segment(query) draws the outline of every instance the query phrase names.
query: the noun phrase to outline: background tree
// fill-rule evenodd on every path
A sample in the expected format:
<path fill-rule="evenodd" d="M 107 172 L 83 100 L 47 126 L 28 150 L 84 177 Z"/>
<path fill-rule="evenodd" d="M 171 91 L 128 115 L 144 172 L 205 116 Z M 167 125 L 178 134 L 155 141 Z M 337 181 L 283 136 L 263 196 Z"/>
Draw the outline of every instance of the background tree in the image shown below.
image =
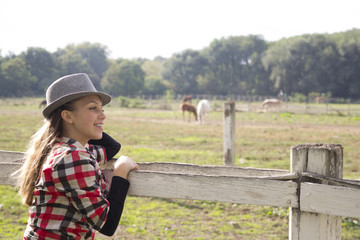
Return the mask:
<path fill-rule="evenodd" d="M 44 49 L 42 48 L 37 48 L 31 47 L 25 52 L 20 55 L 25 61 L 27 70 L 29 71 L 32 76 L 37 78 L 37 82 L 30 87 L 36 95 L 44 95 L 46 89 L 58 76 L 56 66 L 56 62 L 53 55 Z"/>
<path fill-rule="evenodd" d="M 270 80 L 269 75 L 270 75 L 268 71 L 266 71 L 264 66 L 262 63 L 262 58 L 263 54 L 265 51 L 261 52 L 254 52 L 251 56 L 251 61 L 250 65 L 248 82 L 247 83 L 246 94 L 251 95 L 259 95 L 263 96 L 270 95 L 275 95 L 279 92 L 275 88 L 273 82 Z"/>
<path fill-rule="evenodd" d="M 58 55 L 56 59 L 57 59 L 57 64 L 59 72 L 59 75 L 62 76 L 77 73 L 87 73 L 90 77 L 94 83 L 95 87 L 99 86 L 100 82 L 93 79 L 92 78 L 95 74 L 93 70 L 87 61 L 78 53 L 62 51 L 61 51 L 59 55 L 59 50 L 56 54 Z"/>
<path fill-rule="evenodd" d="M 121 61 L 112 63 L 108 69 L 105 73 L 101 83 L 102 89 L 108 93 L 115 96 L 137 94 L 142 92 L 144 87 L 144 78 L 145 74 L 141 68 L 140 64 L 136 62 L 127 60 L 123 60 Z"/>
<path fill-rule="evenodd" d="M 360 91 L 359 93 L 360 85 L 360 30 L 354 29 L 349 31 L 333 34 L 328 36 L 336 43 L 339 53 L 341 57 L 341 65 L 338 71 L 338 81 L 333 87 L 331 91 L 334 92 L 334 96 L 350 97 L 355 98 L 360 98 Z"/>
<path fill-rule="evenodd" d="M 301 69 L 303 64 L 303 60 L 301 57 L 301 52 L 297 49 L 292 47 L 293 43 L 294 43 L 292 39 L 281 39 L 281 40 L 270 45 L 263 57 L 262 61 L 266 70 L 268 71 L 270 75 L 269 77 L 273 84 L 276 91 L 282 90 L 286 93 L 289 94 L 297 92 L 297 83 L 301 74 Z"/>
<path fill-rule="evenodd" d="M 106 47 L 98 43 L 92 44 L 86 42 L 81 44 L 75 45 L 71 44 L 65 47 L 65 49 L 59 49 L 55 54 L 58 60 L 59 67 L 60 71 L 60 75 L 64 75 L 82 72 L 87 73 L 93 82 L 94 86 L 99 90 L 101 86 L 100 82 L 104 72 L 106 71 L 109 65 L 107 57 L 107 51 L 108 51 Z"/>
<path fill-rule="evenodd" d="M 145 74 L 144 85 L 144 93 L 146 94 L 150 94 L 154 95 L 163 94 L 168 88 L 169 90 L 169 85 L 162 77 L 163 66 L 166 59 L 158 57 L 153 60 L 148 60 L 144 61 L 141 65 L 141 67 Z"/>
<path fill-rule="evenodd" d="M 23 58 L 19 57 L 11 58 L 1 61 L 1 69 L 0 90 L 0 95 L 6 97 L 19 97 L 30 96 L 34 94 L 31 90 L 31 86 L 37 82 L 37 78 L 30 75 L 32 74 L 27 70 L 25 62 Z"/>
<path fill-rule="evenodd" d="M 146 94 L 157 95 L 161 95 L 165 93 L 165 91 L 169 89 L 167 82 L 166 82 L 161 78 L 152 76 L 150 77 L 145 78 L 144 85 L 144 93 Z"/>
<path fill-rule="evenodd" d="M 2 90 L 1 89 L 3 89 L 3 85 L 7 84 L 5 83 L 5 79 L 2 73 L 2 63 L 4 60 L 4 59 L 1 55 L 1 49 L 0 51 L 0 96 L 5 96 Z M 10 94 L 12 94 L 11 92 Z"/>
<path fill-rule="evenodd" d="M 263 58 L 263 63 L 265 67 L 270 73 L 270 78 L 274 83 L 276 89 L 283 89 L 286 93 L 291 94 L 299 93 L 307 95 L 311 92 L 316 92 L 325 93 L 329 92 L 334 96 L 345 96 L 346 86 L 342 84 L 340 79 L 343 78 L 338 74 L 341 70 L 341 58 L 337 47 L 335 43 L 325 35 L 314 34 L 312 35 L 305 35 L 281 40 L 270 45 Z"/>
<path fill-rule="evenodd" d="M 178 93 L 190 94 L 191 93 L 199 93 L 197 79 L 199 75 L 202 75 L 207 63 L 206 58 L 201 55 L 200 52 L 192 50 L 187 50 L 174 55 L 164 63 L 163 78 L 170 83 L 174 91 Z"/>
<path fill-rule="evenodd" d="M 163 59 L 156 59 L 152 60 L 148 60 L 144 61 L 141 65 L 141 67 L 145 74 L 145 78 L 150 77 L 160 78 L 161 80 L 162 76 L 163 67 L 165 60 Z"/>
<path fill-rule="evenodd" d="M 175 54 L 169 59 L 157 57 L 152 60 L 141 58 L 131 60 L 123 59 L 112 60 L 107 58 L 108 48 L 98 43 L 83 43 L 76 45 L 72 44 L 51 54 L 44 49 L 31 47 L 19 55 L 10 53 L 5 57 L 0 56 L 0 95 L 12 97 L 29 95 L 38 96 L 44 96 L 44 91 L 51 82 L 61 76 L 74 73 L 84 72 L 89 75 L 97 89 L 104 87 L 115 95 L 124 95 L 145 93 L 152 94 L 161 94 L 168 90 L 180 94 L 192 94 L 201 93 L 226 95 L 230 94 L 253 95 L 275 95 L 281 91 L 289 95 L 299 94 L 308 96 L 317 93 L 323 93 L 329 96 L 345 98 L 360 98 L 360 29 L 353 29 L 349 31 L 332 34 L 309 34 L 283 39 L 273 42 L 267 42 L 260 36 L 255 35 L 243 36 L 234 36 L 215 40 L 207 47 L 198 51 L 189 49 Z"/>
<path fill-rule="evenodd" d="M 245 94 L 250 91 L 249 87 L 254 79 L 252 69 L 256 69 L 260 70 L 263 69 L 255 64 L 260 64 L 259 58 L 266 49 L 266 44 L 262 37 L 254 35 L 224 38 L 212 42 L 208 48 L 203 51 L 204 55 L 208 60 L 209 63 L 206 69 L 206 74 L 199 78 L 199 82 L 203 84 L 201 89 L 207 89 L 211 91 L 216 91 L 216 94 Z M 264 70 L 261 74 L 265 74 Z"/>
<path fill-rule="evenodd" d="M 96 75 L 98 79 L 101 79 L 103 74 L 107 69 L 109 66 L 109 62 L 107 58 L 108 54 L 109 51 L 107 47 L 98 43 L 90 44 L 92 43 L 86 42 L 84 43 L 73 46 L 72 45 L 74 53 L 79 53 L 87 62 L 93 70 Z M 69 48 L 71 49 L 70 45 Z"/>
<path fill-rule="evenodd" d="M 340 50 L 342 54 L 342 65 L 340 69 L 340 74 L 339 79 L 343 80 L 336 85 L 343 88 L 331 89 L 335 96 L 347 97 L 360 97 L 360 92 L 359 94 L 360 86 L 360 44 L 353 42 L 349 42 L 341 45 Z"/>

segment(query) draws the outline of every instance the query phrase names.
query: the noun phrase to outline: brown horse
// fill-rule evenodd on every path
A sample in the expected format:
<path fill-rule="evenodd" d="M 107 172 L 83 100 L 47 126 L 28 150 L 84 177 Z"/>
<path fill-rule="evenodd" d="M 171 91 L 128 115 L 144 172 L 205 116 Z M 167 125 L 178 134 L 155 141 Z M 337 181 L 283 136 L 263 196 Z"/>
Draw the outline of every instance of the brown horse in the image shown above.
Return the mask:
<path fill-rule="evenodd" d="M 40 101 L 42 102 L 40 103 L 39 108 L 43 107 L 41 106 L 46 106 L 47 103 L 46 100 L 42 100 L 44 101 Z"/>
<path fill-rule="evenodd" d="M 191 95 L 187 95 L 189 96 L 185 96 L 183 99 L 183 102 L 190 102 L 191 104 L 192 96 Z"/>
<path fill-rule="evenodd" d="M 195 118 L 195 121 L 197 121 L 197 113 L 196 108 L 192 105 L 188 103 L 183 102 L 180 106 L 181 111 L 182 109 L 183 114 L 183 118 L 185 121 L 185 111 L 188 111 L 189 113 L 189 122 L 190 120 L 190 114 L 193 113 Z"/>

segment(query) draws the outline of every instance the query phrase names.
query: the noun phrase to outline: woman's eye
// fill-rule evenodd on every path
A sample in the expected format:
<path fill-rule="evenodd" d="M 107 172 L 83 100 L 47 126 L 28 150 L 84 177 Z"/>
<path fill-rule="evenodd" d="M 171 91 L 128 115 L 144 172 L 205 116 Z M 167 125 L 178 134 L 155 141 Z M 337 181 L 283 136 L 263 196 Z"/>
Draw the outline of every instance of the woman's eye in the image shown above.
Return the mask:
<path fill-rule="evenodd" d="M 95 107 L 90 107 L 89 109 L 91 110 L 104 112 L 105 111 L 101 108 Z"/>

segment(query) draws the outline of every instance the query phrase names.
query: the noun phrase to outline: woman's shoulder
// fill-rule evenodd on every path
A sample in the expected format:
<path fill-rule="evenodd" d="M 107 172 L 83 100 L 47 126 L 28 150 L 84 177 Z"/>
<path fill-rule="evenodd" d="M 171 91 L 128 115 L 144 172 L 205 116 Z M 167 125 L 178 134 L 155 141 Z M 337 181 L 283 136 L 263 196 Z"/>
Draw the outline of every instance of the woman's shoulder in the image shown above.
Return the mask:
<path fill-rule="evenodd" d="M 51 157 L 53 164 L 65 164 L 76 161 L 90 161 L 91 158 L 91 154 L 79 143 L 71 139 L 62 139 L 64 140 L 58 142 L 54 147 L 51 154 Z"/>

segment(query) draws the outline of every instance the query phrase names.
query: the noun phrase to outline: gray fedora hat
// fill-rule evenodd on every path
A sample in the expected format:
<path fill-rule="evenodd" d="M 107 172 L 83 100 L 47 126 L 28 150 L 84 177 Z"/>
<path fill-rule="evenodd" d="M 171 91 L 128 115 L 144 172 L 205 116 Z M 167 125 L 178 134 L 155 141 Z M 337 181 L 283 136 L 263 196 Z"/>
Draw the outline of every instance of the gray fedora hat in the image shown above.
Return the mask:
<path fill-rule="evenodd" d="M 48 88 L 46 92 L 46 98 L 47 106 L 44 108 L 42 113 L 45 118 L 48 119 L 54 110 L 62 105 L 78 98 L 90 95 L 98 95 L 101 100 L 103 105 L 107 104 L 111 101 L 111 97 L 107 94 L 103 93 L 97 91 L 94 86 L 87 74 L 83 73 L 78 73 L 76 74 L 68 75 L 60 78 L 53 82 Z"/>

